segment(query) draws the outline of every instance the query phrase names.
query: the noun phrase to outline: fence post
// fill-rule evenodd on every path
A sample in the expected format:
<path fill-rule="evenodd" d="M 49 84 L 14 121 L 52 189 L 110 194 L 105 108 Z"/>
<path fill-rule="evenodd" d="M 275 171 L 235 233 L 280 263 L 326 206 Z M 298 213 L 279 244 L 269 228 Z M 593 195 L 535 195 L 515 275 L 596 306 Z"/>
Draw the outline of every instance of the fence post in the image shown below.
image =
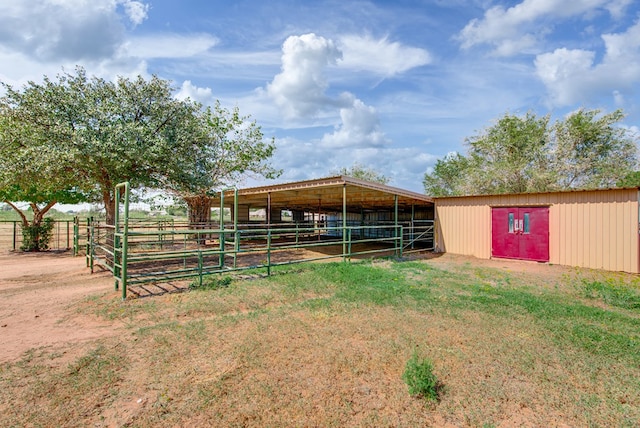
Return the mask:
<path fill-rule="evenodd" d="M 89 234 L 90 240 L 89 238 L 87 254 L 88 258 L 88 264 L 93 274 L 94 270 L 94 250 L 95 242 L 94 244 L 95 234 L 95 227 L 93 223 L 92 217 L 90 221 Z"/>
<path fill-rule="evenodd" d="M 271 274 L 271 230 L 270 227 L 267 231 L 267 271 L 269 277 Z"/>
<path fill-rule="evenodd" d="M 93 219 L 93 217 L 89 217 L 85 220 L 87 220 L 87 229 L 86 227 L 87 241 L 85 247 L 86 255 L 85 255 L 87 267 L 92 267 L 92 261 L 90 260 L 91 254 L 91 245 L 92 233 L 91 226 Z"/>
<path fill-rule="evenodd" d="M 115 204 L 114 239 L 114 277 L 116 270 L 116 257 L 117 251 L 115 243 L 118 242 L 120 248 L 120 269 L 118 270 L 120 277 L 119 281 L 122 286 L 122 299 L 125 300 L 127 291 L 128 259 L 128 236 L 129 232 L 128 228 L 129 220 L 129 182 L 125 182 L 115 185 Z M 121 189 L 124 189 L 124 215 L 122 229 L 120 227 L 120 218 L 119 207 L 121 195 Z M 117 290 L 118 282 L 118 278 L 116 277 L 115 281 Z M 120 235 L 123 235 L 120 241 Z"/>
<path fill-rule="evenodd" d="M 17 235 L 17 222 L 15 221 L 13 221 L 13 251 L 17 250 L 16 249 Z"/>
<path fill-rule="evenodd" d="M 79 230 L 78 224 L 79 220 L 77 216 L 73 218 L 75 219 L 74 220 L 73 237 L 74 235 L 73 242 L 73 255 L 74 257 L 78 255 L 79 247 L 78 249 L 79 241 L 79 236 L 78 238 Z"/>
<path fill-rule="evenodd" d="M 240 231 L 236 226 L 234 234 L 234 256 L 233 260 L 234 268 L 238 267 L 237 266 L 237 260 L 238 254 L 240 250 Z"/>
<path fill-rule="evenodd" d="M 198 265 L 199 283 L 199 287 L 202 287 L 203 283 L 203 259 L 202 250 L 198 248 Z"/>
<path fill-rule="evenodd" d="M 225 241 L 224 230 L 224 226 L 221 222 L 219 232 L 219 267 L 221 270 L 224 266 L 225 260 Z"/>

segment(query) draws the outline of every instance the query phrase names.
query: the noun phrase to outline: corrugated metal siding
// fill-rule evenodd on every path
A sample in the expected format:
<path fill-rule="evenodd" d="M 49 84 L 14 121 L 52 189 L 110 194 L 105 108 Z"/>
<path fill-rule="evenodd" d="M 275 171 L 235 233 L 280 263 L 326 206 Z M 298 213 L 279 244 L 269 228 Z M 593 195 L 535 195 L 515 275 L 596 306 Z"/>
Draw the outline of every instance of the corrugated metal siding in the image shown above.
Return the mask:
<path fill-rule="evenodd" d="M 491 206 L 549 205 L 550 263 L 591 268 L 639 273 L 638 236 L 638 191 L 634 189 L 609 189 L 605 190 L 530 194 L 445 198 L 436 199 L 437 235 L 438 250 L 484 258 L 491 258 Z"/>

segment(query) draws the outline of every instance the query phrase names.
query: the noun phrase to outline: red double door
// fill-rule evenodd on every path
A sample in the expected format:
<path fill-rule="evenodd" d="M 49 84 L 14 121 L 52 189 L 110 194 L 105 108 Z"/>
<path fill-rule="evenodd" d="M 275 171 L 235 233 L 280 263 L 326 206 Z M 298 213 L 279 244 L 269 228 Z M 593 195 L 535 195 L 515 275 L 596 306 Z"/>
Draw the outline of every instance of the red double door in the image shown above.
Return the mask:
<path fill-rule="evenodd" d="M 492 257 L 540 261 L 549 261 L 549 207 L 493 207 L 492 212 Z"/>

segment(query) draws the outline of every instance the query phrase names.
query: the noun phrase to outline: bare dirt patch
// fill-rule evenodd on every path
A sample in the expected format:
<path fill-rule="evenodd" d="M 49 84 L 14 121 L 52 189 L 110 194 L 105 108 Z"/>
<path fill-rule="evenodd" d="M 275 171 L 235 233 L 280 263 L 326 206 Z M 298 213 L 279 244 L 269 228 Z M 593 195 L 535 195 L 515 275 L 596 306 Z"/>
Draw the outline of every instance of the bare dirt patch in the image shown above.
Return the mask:
<path fill-rule="evenodd" d="M 0 362 L 15 360 L 32 348 L 55 347 L 65 348 L 70 344 L 80 344 L 85 341 L 115 334 L 119 327 L 91 316 L 79 314 L 69 310 L 69 306 L 88 296 L 103 294 L 113 288 L 113 278 L 107 273 L 91 274 L 85 263 L 84 257 L 73 257 L 67 253 L 22 253 L 2 252 L 0 256 L 0 334 L 2 338 L 2 345 L 0 349 Z"/>

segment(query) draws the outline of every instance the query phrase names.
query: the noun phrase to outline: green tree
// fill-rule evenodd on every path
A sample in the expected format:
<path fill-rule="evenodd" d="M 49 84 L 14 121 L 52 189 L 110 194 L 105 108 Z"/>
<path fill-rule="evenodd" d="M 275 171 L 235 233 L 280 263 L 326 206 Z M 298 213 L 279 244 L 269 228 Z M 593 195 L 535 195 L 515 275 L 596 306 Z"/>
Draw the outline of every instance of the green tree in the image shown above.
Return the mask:
<path fill-rule="evenodd" d="M 506 114 L 492 126 L 467 140 L 468 155 L 448 156 L 437 162 L 433 171 L 425 174 L 424 183 L 426 193 L 435 196 L 470 194 L 487 194 L 516 193 L 604 187 L 611 186 L 634 170 L 636 166 L 636 142 L 629 131 L 617 125 L 624 115 L 620 110 L 602 116 L 599 110 L 580 110 L 550 125 L 548 115 L 540 118 L 529 112 L 523 117 Z"/>
<path fill-rule="evenodd" d="M 390 180 L 387 176 L 371 167 L 365 166 L 355 161 L 352 166 L 348 168 L 347 167 L 343 167 L 336 172 L 332 172 L 332 174 L 336 174 L 344 176 L 348 176 L 354 178 L 362 180 L 384 184 L 388 184 Z"/>
<path fill-rule="evenodd" d="M 175 147 L 170 158 L 166 160 L 167 167 L 161 181 L 164 188 L 183 199 L 187 204 L 190 224 L 201 224 L 209 221 L 211 214 L 211 201 L 213 192 L 223 187 L 232 185 L 244 175 L 253 174 L 269 178 L 276 178 L 282 172 L 273 168 L 268 162 L 275 149 L 274 139 L 266 141 L 260 127 L 247 116 L 241 116 L 237 107 L 232 110 L 224 109 L 218 101 L 214 106 L 196 112 L 182 128 L 170 132 L 184 132 L 186 135 L 173 139 L 186 142 Z"/>
<path fill-rule="evenodd" d="M 640 187 L 640 171 L 634 171 L 629 173 L 621 179 L 616 183 L 616 187 L 625 188 Z"/>
<path fill-rule="evenodd" d="M 84 69 L 77 67 L 75 74 L 63 73 L 54 81 L 45 76 L 42 83 L 29 82 L 21 91 L 4 84 L 6 93 L 2 104 L 11 111 L 12 120 L 19 125 L 20 139 L 25 151 L 44 152 L 52 155 L 44 157 L 32 156 L 33 169 L 43 171 L 43 177 L 59 176 L 58 180 L 66 183 L 73 181 L 75 188 L 84 191 L 91 202 L 103 202 L 108 223 L 114 223 L 114 186 L 119 182 L 130 181 L 132 188 L 157 187 L 159 177 L 164 176 L 166 163 L 175 149 L 186 142 L 178 140 L 187 134 L 175 131 L 199 109 L 196 103 L 175 100 L 169 82 L 154 76 L 149 80 L 139 77 L 133 80 L 119 76 L 116 83 L 95 77 L 88 78 Z"/>
<path fill-rule="evenodd" d="M 466 140 L 469 147 L 469 163 L 470 167 L 467 171 L 467 180 L 472 190 L 482 194 L 501 193 L 516 193 L 546 190 L 550 188 L 552 181 L 547 154 L 549 150 L 548 131 L 549 116 L 539 118 L 529 112 L 523 117 L 507 114 L 498 120 L 495 125 Z"/>
<path fill-rule="evenodd" d="M 581 109 L 569 115 L 565 120 L 557 122 L 554 127 L 555 137 L 555 167 L 558 177 L 558 184 L 560 188 L 591 188 L 612 187 L 635 169 L 637 162 L 637 150 L 636 143 L 628 130 L 617 125 L 625 116 L 621 109 L 607 114 L 601 114 L 600 110 L 585 110 Z"/>
<path fill-rule="evenodd" d="M 55 145 L 47 144 L 37 127 L 33 127 L 27 122 L 22 121 L 4 97 L 0 101 L 0 201 L 4 202 L 20 216 L 23 235 L 23 249 L 30 251 L 39 251 L 47 248 L 52 224 L 45 222 L 45 215 L 57 203 L 77 203 L 85 200 L 85 195 L 73 186 L 69 175 L 65 171 L 67 166 L 68 154 L 57 149 Z M 31 213 L 19 208 L 18 202 L 27 202 Z"/>
<path fill-rule="evenodd" d="M 432 172 L 425 174 L 423 182 L 426 194 L 434 196 L 456 196 L 464 194 L 467 188 L 467 179 L 469 168 L 469 159 L 458 153 L 449 153 L 442 159 L 437 160 Z"/>

